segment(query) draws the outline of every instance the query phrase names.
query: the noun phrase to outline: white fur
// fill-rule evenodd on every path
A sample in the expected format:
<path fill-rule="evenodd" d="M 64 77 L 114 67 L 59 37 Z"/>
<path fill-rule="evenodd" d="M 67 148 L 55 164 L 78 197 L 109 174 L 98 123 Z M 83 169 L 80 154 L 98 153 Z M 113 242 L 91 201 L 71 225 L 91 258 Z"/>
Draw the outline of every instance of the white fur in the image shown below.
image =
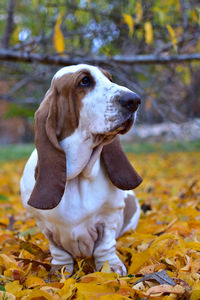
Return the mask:
<path fill-rule="evenodd" d="M 117 125 L 123 120 L 123 116 L 116 102 L 117 96 L 122 92 L 131 92 L 128 88 L 116 84 L 112 82 L 103 74 L 99 68 L 93 66 L 89 66 L 84 64 L 66 67 L 65 67 L 60 70 L 54 75 L 54 79 L 58 79 L 64 75 L 71 73 L 76 72 L 82 69 L 86 69 L 90 71 L 91 75 L 95 78 L 95 88 L 91 90 L 83 100 L 83 105 L 80 117 L 81 123 L 78 128 L 84 133 L 86 129 L 90 134 L 94 133 L 95 134 L 109 131 L 111 129 Z M 136 111 L 134 115 L 136 119 Z"/>
<path fill-rule="evenodd" d="M 93 66 L 87 66 L 89 65 L 84 64 L 80 64 L 78 65 L 73 65 L 61 68 L 59 71 L 57 71 L 53 78 L 58 78 L 69 73 L 73 73 L 85 68 L 88 69 L 88 67 L 91 69 L 91 68 L 95 68 Z"/>
<path fill-rule="evenodd" d="M 108 178 L 100 161 L 100 157 L 102 145 L 94 148 L 92 133 L 100 132 L 108 130 L 118 120 L 114 118 L 113 122 L 110 120 L 105 124 L 102 114 L 106 114 L 108 107 L 108 99 L 110 99 L 120 91 L 127 91 L 127 89 L 110 82 L 102 73 L 98 68 L 85 65 L 80 65 L 63 68 L 55 74 L 54 78 L 58 78 L 67 73 L 75 72 L 81 68 L 88 68 L 96 81 L 95 89 L 90 92 L 83 100 L 83 106 L 80 113 L 79 125 L 73 134 L 60 142 L 60 144 L 66 154 L 67 168 L 67 178 L 64 195 L 58 206 L 53 209 L 47 210 L 39 210 L 32 207 L 27 204 L 35 184 L 35 179 L 34 175 L 37 162 L 37 151 L 34 150 L 25 167 L 21 182 L 21 192 L 23 203 L 30 215 L 35 218 L 39 227 L 49 240 L 51 253 L 53 258 L 52 264 L 66 264 L 70 273 L 73 268 L 73 258 L 80 256 L 89 256 L 93 254 L 95 258 L 95 262 L 98 269 L 108 260 L 114 271 L 122 274 L 126 274 L 126 269 L 115 253 L 116 238 L 130 228 L 136 228 L 140 213 L 140 208 L 136 198 L 137 211 L 133 216 L 129 224 L 123 229 L 123 215 L 125 204 L 125 198 L 131 194 L 135 197 L 133 191 L 123 191 L 115 187 Z M 93 241 L 98 234 L 98 226 L 104 229 L 103 237 L 100 243 L 94 245 Z M 111 109 L 107 113 L 108 120 L 112 116 L 116 117 L 117 112 Z M 94 97 L 97 104 L 91 107 L 91 103 L 94 103 Z"/>

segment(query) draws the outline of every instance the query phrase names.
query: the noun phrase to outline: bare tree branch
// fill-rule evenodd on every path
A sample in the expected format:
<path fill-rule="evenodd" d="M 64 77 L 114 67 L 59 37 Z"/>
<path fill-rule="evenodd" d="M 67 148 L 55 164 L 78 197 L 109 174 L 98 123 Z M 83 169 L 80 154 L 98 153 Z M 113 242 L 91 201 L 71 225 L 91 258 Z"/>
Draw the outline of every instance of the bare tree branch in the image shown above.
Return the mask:
<path fill-rule="evenodd" d="M 185 0 L 179 0 L 180 2 L 182 17 L 182 21 L 184 32 L 184 34 L 187 28 L 188 22 L 186 10 Z"/>
<path fill-rule="evenodd" d="M 61 7 L 67 7 L 69 9 L 74 10 L 78 10 L 88 12 L 92 14 L 93 16 L 98 15 L 102 15 L 104 17 L 114 18 L 121 19 L 121 14 L 113 13 L 112 12 L 108 13 L 105 11 L 101 11 L 91 7 L 82 7 L 75 4 L 69 3 L 60 3 L 57 2 L 53 3 L 49 3 L 48 2 L 47 7 L 52 7 L 56 8 Z"/>
<path fill-rule="evenodd" d="M 6 26 L 5 31 L 4 37 L 3 38 L 3 42 L 4 48 L 9 48 L 10 40 L 11 35 L 13 30 L 14 24 L 14 6 L 15 2 L 14 0 L 10 0 L 8 3 L 7 18 Z"/>
<path fill-rule="evenodd" d="M 34 73 L 29 76 L 27 76 L 23 78 L 19 81 L 11 88 L 7 94 L 9 96 L 11 96 L 30 82 L 37 81 L 41 83 L 44 79 L 44 74 L 40 72 L 36 72 Z"/>
<path fill-rule="evenodd" d="M 166 105 L 161 105 L 157 100 L 153 98 L 147 93 L 145 91 L 139 84 L 134 82 L 131 80 L 129 80 L 129 76 L 124 69 L 118 66 L 113 66 L 114 69 L 117 77 L 119 78 L 121 82 L 131 89 L 133 89 L 141 96 L 144 101 L 147 99 L 151 102 L 153 107 L 162 118 L 164 122 L 168 122 L 169 120 L 169 116 L 173 113 L 174 116 L 176 116 L 177 122 L 185 121 L 183 114 L 180 112 L 172 105 L 171 104 L 169 108 L 169 103 L 165 106 Z"/>
<path fill-rule="evenodd" d="M 8 49 L 0 49 L 0 60 L 28 62 L 30 63 L 35 62 L 44 63 L 42 64 L 66 65 L 64 66 L 75 64 L 84 63 L 100 65 L 111 65 L 112 63 L 128 65 L 141 64 L 161 64 L 178 63 L 194 61 L 200 61 L 200 53 L 187 54 L 183 54 L 170 56 L 160 56 L 151 54 L 147 55 L 139 55 L 129 56 L 119 55 L 111 57 L 100 56 L 88 57 L 75 57 L 52 55 L 48 55 L 24 52 L 10 50 Z"/>
<path fill-rule="evenodd" d="M 186 34 L 183 34 L 185 35 L 178 39 L 177 40 L 177 45 L 180 46 L 181 46 L 181 52 L 185 52 L 183 46 L 186 45 L 190 48 L 192 43 L 197 43 L 198 40 L 200 35 L 200 31 L 196 31 L 192 36 L 188 36 L 187 40 L 186 38 Z M 168 42 L 168 43 L 159 48 L 159 47 L 155 50 L 154 54 L 156 55 L 160 55 L 164 52 L 168 51 L 175 46 L 173 44 L 172 42 Z"/>
<path fill-rule="evenodd" d="M 30 77 L 26 77 L 22 79 L 13 86 L 9 91 L 7 95 L 10 96 L 11 96 L 24 86 L 32 79 L 32 76 L 28 76 Z"/>
<path fill-rule="evenodd" d="M 33 105 L 34 103 L 34 105 L 39 103 L 42 101 L 35 99 L 37 98 L 33 98 L 19 99 L 14 97 L 7 94 L 0 94 L 0 99 L 10 102 L 20 104 L 28 104 Z"/>
<path fill-rule="evenodd" d="M 145 93 L 145 91 L 137 84 L 129 80 L 127 75 L 121 68 L 120 72 L 117 73 L 117 75 L 121 82 L 125 82 L 123 83 L 131 89 L 134 88 L 136 92 L 138 92 L 143 99 L 149 98 L 148 99 L 151 101 L 152 105 L 156 111 L 157 111 L 164 121 L 167 121 L 167 117 L 162 110 L 156 100 L 151 97 Z"/>

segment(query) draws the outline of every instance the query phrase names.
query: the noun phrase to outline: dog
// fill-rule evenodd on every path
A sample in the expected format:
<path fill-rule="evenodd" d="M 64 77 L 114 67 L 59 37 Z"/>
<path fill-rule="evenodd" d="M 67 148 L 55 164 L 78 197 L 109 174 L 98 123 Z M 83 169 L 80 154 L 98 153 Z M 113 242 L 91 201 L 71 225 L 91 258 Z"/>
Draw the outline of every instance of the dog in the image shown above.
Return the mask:
<path fill-rule="evenodd" d="M 139 96 L 125 87 L 113 83 L 111 76 L 108 72 L 101 68 L 84 64 L 69 66 L 60 69 L 54 76 L 49 89 L 35 114 L 35 143 L 36 147 L 25 166 L 20 184 L 23 203 L 31 217 L 35 218 L 37 224 L 48 240 L 52 259 L 52 266 L 59 267 L 65 265 L 68 272 L 73 273 L 74 259 L 78 257 L 88 257 L 93 256 L 97 271 L 108 261 L 112 271 L 126 276 L 126 268 L 117 255 L 115 249 L 116 239 L 128 230 L 136 228 L 140 215 L 140 207 L 133 191 L 142 181 L 142 179 L 128 161 L 120 143 L 119 134 L 125 134 L 132 126 L 136 117 L 137 110 L 141 102 Z"/>

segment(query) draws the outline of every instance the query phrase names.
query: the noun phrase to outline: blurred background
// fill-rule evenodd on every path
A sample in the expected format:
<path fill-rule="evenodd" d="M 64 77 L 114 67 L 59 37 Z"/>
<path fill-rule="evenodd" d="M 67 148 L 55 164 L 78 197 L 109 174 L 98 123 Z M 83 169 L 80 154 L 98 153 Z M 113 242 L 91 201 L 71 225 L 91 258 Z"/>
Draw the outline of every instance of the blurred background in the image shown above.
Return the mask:
<path fill-rule="evenodd" d="M 15 152 L 29 151 L 33 146 L 33 117 L 35 112 L 50 84 L 51 79 L 55 72 L 63 66 L 79 63 L 87 63 L 101 66 L 112 73 L 114 81 L 128 87 L 139 94 L 142 99 L 142 104 L 138 115 L 136 127 L 123 137 L 124 143 L 132 147 L 132 143 L 136 141 L 144 148 L 150 146 L 144 143 L 162 143 L 162 147 L 173 146 L 178 144 L 199 149 L 200 131 L 200 11 L 198 0 L 100 0 L 23 0 L 19 1 L 11 0 L 2 0 L 0 4 L 0 146 L 5 156 L 13 149 L 14 144 L 18 144 Z"/>

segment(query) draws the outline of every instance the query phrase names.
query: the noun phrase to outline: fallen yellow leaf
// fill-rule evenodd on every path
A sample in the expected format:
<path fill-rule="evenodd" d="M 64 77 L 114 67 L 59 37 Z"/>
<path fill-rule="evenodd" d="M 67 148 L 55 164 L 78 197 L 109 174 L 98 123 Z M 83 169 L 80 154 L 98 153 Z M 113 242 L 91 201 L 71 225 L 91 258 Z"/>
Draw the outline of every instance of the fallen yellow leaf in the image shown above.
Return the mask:
<path fill-rule="evenodd" d="M 25 286 L 28 288 L 32 288 L 37 286 L 41 286 L 45 285 L 45 281 L 43 279 L 36 276 L 31 275 L 30 277 L 29 275 L 25 282 Z"/>
<path fill-rule="evenodd" d="M 152 295 L 153 294 L 160 294 L 167 293 L 171 294 L 169 293 L 177 294 L 181 295 L 182 294 L 186 291 L 185 290 L 182 286 L 178 285 L 174 286 L 168 285 L 157 285 L 159 286 L 154 286 L 148 289 L 147 293 L 145 294 L 148 296 Z"/>

